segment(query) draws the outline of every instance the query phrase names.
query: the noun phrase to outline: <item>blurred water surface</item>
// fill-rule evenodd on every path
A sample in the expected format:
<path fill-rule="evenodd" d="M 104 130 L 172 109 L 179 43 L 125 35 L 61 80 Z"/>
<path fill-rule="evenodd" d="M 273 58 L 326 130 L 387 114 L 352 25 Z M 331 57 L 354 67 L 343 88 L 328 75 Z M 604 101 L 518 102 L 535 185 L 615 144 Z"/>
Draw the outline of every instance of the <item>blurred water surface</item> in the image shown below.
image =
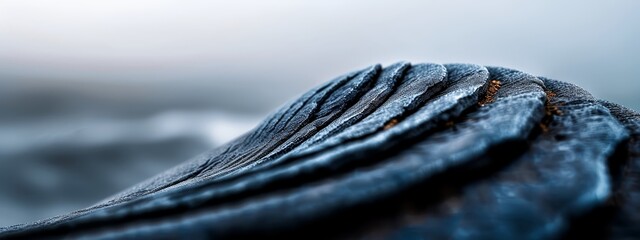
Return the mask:
<path fill-rule="evenodd" d="M 9 225 L 49 217 L 86 206 L 231 139 L 253 127 L 270 111 L 312 87 L 335 76 L 376 63 L 388 64 L 401 60 L 417 62 L 464 62 L 511 67 L 581 85 L 598 97 L 640 109 L 640 80 L 640 62 L 638 1 L 550 1 L 472 1 L 248 1 L 211 1 L 125 0 L 91 1 L 0 0 L 0 226 Z"/>

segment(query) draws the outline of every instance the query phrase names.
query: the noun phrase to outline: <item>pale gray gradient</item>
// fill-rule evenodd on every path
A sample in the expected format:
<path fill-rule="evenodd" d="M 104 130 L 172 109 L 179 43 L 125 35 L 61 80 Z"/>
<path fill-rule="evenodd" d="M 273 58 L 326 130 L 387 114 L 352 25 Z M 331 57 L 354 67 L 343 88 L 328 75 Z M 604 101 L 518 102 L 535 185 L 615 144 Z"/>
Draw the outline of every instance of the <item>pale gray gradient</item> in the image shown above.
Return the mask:
<path fill-rule="evenodd" d="M 464 62 L 511 67 L 581 85 L 599 97 L 640 109 L 640 95 L 634 94 L 640 87 L 636 77 L 640 75 L 640 48 L 637 43 L 640 33 L 639 1 L 509 1 L 369 1 L 207 1 L 125 0 L 93 1 L 73 0 L 51 1 L 0 1 L 0 78 L 2 82 L 21 85 L 31 82 L 41 90 L 53 89 L 84 93 L 97 101 L 117 105 L 129 102 L 154 103 L 181 106 L 211 106 L 228 110 L 265 113 L 308 88 L 342 73 L 378 62 L 388 64 L 399 60 L 439 62 Z"/>

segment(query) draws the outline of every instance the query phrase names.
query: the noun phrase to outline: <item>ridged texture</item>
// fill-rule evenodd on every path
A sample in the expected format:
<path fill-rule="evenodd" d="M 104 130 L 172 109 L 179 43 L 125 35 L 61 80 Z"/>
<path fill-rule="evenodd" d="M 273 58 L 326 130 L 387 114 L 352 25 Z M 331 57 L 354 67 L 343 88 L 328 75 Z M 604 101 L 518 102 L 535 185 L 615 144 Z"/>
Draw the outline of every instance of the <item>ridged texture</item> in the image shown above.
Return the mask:
<path fill-rule="evenodd" d="M 319 239 L 335 238 L 396 239 L 572 239 L 580 237 L 607 239 L 635 239 L 640 233 L 640 114 L 613 103 L 598 100 L 582 89 L 570 84 L 535 76 L 511 69 L 464 64 L 411 64 L 402 62 L 383 68 L 378 65 L 341 76 L 312 90 L 282 107 L 253 130 L 233 141 L 86 209 L 39 222 L 0 229 L 0 238 L 56 239 L 60 238 L 117 239 L 231 239 L 265 237 Z"/>

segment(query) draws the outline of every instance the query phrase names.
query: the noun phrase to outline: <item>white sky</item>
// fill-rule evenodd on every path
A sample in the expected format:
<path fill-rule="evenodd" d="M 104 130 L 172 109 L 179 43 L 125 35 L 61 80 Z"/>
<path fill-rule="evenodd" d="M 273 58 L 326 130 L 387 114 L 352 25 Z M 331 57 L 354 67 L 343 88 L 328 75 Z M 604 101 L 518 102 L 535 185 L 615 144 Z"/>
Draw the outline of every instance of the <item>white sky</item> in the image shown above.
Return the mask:
<path fill-rule="evenodd" d="M 181 83 L 190 80 L 195 87 L 210 86 L 214 92 L 230 89 L 253 92 L 270 104 L 264 108 L 271 108 L 311 87 L 342 73 L 379 62 L 387 64 L 400 60 L 439 62 L 465 62 L 513 67 L 534 73 L 576 83 L 599 96 L 640 108 L 640 97 L 635 94 L 640 88 L 634 79 L 640 74 L 640 48 L 637 43 L 640 32 L 639 1 L 510 1 L 443 1 L 249 1 L 87 0 L 36 1 L 32 0 L 0 1 L 0 78 L 7 79 L 102 81 L 129 81 Z M 265 86 L 273 86 L 273 94 L 260 93 Z M 246 85 L 246 89 L 235 85 Z"/>

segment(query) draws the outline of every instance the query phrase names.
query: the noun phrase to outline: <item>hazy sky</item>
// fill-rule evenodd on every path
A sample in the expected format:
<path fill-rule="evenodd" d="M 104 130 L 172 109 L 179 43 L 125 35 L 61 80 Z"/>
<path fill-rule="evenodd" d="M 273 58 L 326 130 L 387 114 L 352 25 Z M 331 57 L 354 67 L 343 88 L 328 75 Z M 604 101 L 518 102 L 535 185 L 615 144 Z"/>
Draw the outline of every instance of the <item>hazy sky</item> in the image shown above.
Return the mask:
<path fill-rule="evenodd" d="M 578 84 L 600 97 L 640 109 L 640 83 L 636 80 L 640 73 L 640 48 L 637 41 L 640 36 L 640 1 L 539 1 L 474 1 L 325 1 L 227 1 L 107 0 L 103 1 L 69 0 L 50 1 L 20 0 L 10 1 L 0 0 L 0 82 L 7 89 L 25 84 L 27 89 L 38 88 L 38 92 L 72 90 L 76 94 L 118 104 L 130 103 L 200 101 L 225 110 L 265 113 L 313 86 L 346 72 L 376 63 L 388 64 L 401 60 L 420 62 L 464 62 L 512 67 L 532 73 Z"/>

